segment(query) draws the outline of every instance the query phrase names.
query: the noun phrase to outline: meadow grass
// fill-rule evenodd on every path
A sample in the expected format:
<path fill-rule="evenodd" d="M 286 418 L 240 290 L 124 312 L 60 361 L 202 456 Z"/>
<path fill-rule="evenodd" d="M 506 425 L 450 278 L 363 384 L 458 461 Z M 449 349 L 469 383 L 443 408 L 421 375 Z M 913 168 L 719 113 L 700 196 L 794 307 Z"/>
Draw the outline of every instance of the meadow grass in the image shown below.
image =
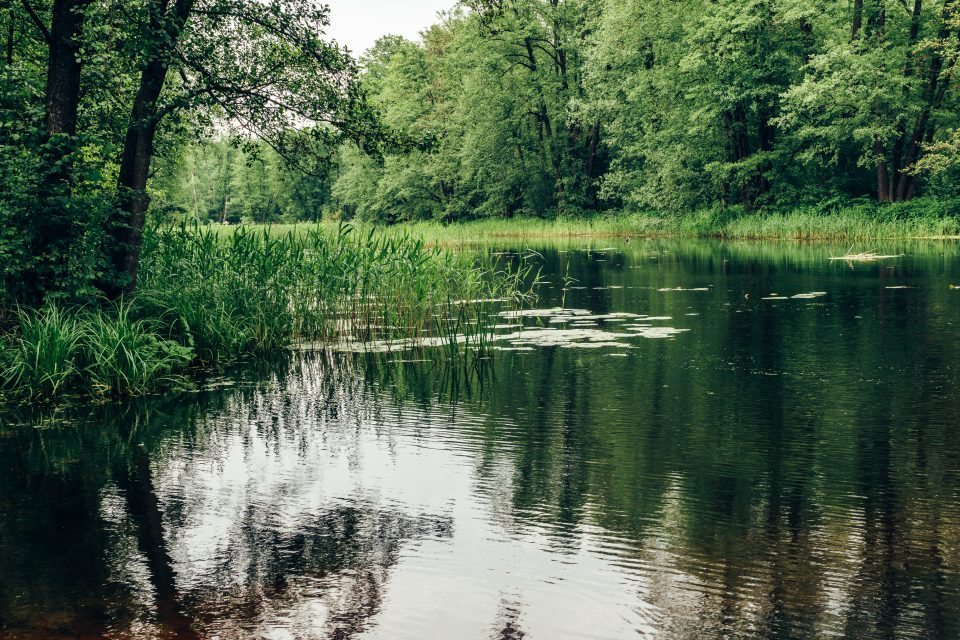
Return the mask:
<path fill-rule="evenodd" d="M 880 204 L 867 200 L 828 201 L 815 205 L 751 211 L 738 206 L 718 207 L 682 213 L 616 212 L 580 217 L 540 218 L 533 217 L 493 218 L 447 224 L 432 221 L 405 223 L 383 228 L 385 234 L 408 234 L 442 246 L 463 246 L 496 244 L 511 239 L 656 236 L 709 237 L 732 239 L 856 241 L 954 238 L 960 236 L 960 201 L 919 199 L 910 203 Z M 273 233 L 297 233 L 308 227 L 302 225 L 280 225 L 272 227 Z"/>

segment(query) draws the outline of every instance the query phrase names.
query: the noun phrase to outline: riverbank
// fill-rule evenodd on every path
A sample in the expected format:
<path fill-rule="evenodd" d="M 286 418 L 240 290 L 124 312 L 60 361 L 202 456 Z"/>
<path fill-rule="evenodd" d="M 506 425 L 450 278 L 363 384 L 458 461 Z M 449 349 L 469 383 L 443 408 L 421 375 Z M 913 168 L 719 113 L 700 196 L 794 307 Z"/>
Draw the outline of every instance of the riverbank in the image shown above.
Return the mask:
<path fill-rule="evenodd" d="M 603 214 L 587 218 L 560 218 L 551 220 L 535 218 L 489 219 L 443 225 L 431 221 L 398 226 L 414 235 L 442 243 L 466 244 L 494 242 L 509 238 L 534 238 L 596 236 L 655 236 L 710 237 L 746 240 L 774 240 L 847 241 L 960 238 L 960 203 L 926 201 L 889 205 L 865 203 L 835 209 L 825 206 L 750 212 L 738 207 L 718 208 L 679 214 L 665 214 L 634 212 Z"/>

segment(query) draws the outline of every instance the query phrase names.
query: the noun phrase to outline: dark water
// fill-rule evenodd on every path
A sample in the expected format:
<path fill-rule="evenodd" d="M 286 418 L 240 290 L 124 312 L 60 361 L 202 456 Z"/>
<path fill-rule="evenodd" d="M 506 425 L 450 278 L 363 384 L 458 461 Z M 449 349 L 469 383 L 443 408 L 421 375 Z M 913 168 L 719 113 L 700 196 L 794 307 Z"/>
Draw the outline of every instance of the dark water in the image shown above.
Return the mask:
<path fill-rule="evenodd" d="M 828 261 L 837 248 L 634 240 L 611 251 L 587 253 L 585 242 L 539 249 L 548 281 L 540 307 L 558 305 L 564 276 L 572 279 L 564 304 L 597 315 L 624 311 L 642 316 L 554 322 L 555 316 L 525 319 L 526 325 L 588 332 L 551 346 L 520 344 L 483 371 L 394 362 L 399 356 L 299 353 L 247 369 L 203 392 L 124 405 L 7 410 L 0 425 L 0 636 L 7 638 L 652 638 L 960 638 L 960 312 L 960 255 L 955 245 L 889 247 L 908 256 L 870 265 Z M 582 347 L 595 331 L 613 335 L 611 347 Z M 687 330 L 662 338 L 648 326 Z"/>

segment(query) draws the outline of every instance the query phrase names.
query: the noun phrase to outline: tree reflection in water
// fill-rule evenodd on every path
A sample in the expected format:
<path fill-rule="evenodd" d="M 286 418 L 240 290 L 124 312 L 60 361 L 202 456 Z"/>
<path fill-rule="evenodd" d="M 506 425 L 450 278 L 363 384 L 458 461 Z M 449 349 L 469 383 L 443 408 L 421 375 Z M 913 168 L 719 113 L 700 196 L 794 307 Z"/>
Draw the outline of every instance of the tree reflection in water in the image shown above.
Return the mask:
<path fill-rule="evenodd" d="M 623 310 L 674 318 L 692 329 L 677 340 L 638 340 L 624 359 L 558 347 L 501 355 L 495 367 L 455 368 L 379 355 L 298 354 L 243 368 L 201 393 L 114 406 L 72 407 L 50 415 L 3 413 L 0 440 L 0 636 L 17 638 L 273 637 L 317 638 L 484 637 L 745 637 L 956 638 L 960 632 L 960 445 L 955 292 L 938 285 L 956 255 L 919 256 L 912 262 L 856 271 L 807 254 L 831 250 L 801 246 L 760 254 L 756 245 L 638 242 L 604 262 L 544 250 L 545 273 L 570 274 L 585 288 L 567 300 L 599 314 Z M 831 291 L 817 300 L 762 301 L 772 291 Z M 893 294 L 882 285 L 903 280 L 919 286 Z"/>

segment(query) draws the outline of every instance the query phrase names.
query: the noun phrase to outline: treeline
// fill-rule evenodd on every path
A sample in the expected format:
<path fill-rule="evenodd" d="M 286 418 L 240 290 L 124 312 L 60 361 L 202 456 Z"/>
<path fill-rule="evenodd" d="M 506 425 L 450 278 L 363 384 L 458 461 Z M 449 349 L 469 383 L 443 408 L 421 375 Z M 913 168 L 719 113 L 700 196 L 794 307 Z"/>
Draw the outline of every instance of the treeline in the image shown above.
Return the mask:
<path fill-rule="evenodd" d="M 331 193 L 336 167 L 333 157 L 328 159 L 321 172 L 309 172 L 291 164 L 267 145 L 248 142 L 243 146 L 226 139 L 188 144 L 176 154 L 161 161 L 153 190 L 155 219 L 168 222 L 184 220 L 228 224 L 316 221 L 337 216 L 337 211 Z"/>
<path fill-rule="evenodd" d="M 625 206 L 667 211 L 732 202 L 755 206 L 866 194 L 883 201 L 907 201 L 922 193 L 940 196 L 960 194 L 958 111 L 955 70 L 960 44 L 960 3 L 949 0 L 471 0 L 425 33 L 422 45 L 395 38 L 383 39 L 366 55 L 364 83 L 389 125 L 433 137 L 434 151 L 387 158 L 383 164 L 346 152 L 333 194 L 364 217 L 394 219 L 558 212 Z"/>
<path fill-rule="evenodd" d="M 430 143 L 426 149 L 371 158 L 346 146 L 340 152 L 330 194 L 330 209 L 365 219 L 392 221 L 428 218 L 452 220 L 482 216 L 555 215 L 624 207 L 665 212 L 730 204 L 758 208 L 865 196 L 883 202 L 904 202 L 923 194 L 943 201 L 960 195 L 960 142 L 956 68 L 960 38 L 960 1 L 942 0 L 466 0 L 423 34 L 422 44 L 387 36 L 364 55 L 362 83 L 389 126 Z"/>

